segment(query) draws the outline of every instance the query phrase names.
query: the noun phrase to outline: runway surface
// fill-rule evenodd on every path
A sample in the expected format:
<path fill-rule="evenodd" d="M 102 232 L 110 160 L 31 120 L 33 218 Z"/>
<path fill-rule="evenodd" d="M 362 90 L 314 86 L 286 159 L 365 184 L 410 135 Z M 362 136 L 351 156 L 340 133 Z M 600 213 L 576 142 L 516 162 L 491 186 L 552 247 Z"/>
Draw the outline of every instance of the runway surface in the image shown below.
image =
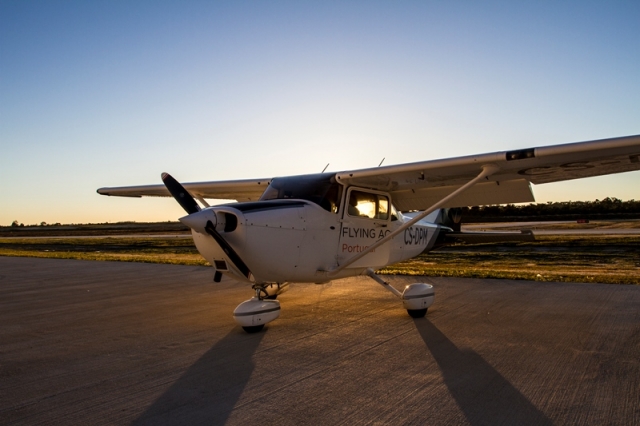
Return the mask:
<path fill-rule="evenodd" d="M 246 335 L 230 316 L 236 305 L 253 295 L 248 287 L 230 282 L 212 283 L 212 269 L 201 267 L 0 257 L 0 424 L 189 424 L 281 424 L 489 424 L 640 424 L 640 286 L 435 278 L 436 300 L 425 319 L 411 320 L 395 298 L 368 278 L 344 279 L 325 285 L 292 284 L 290 291 L 280 296 L 282 316 L 258 334 Z M 397 289 L 417 280 L 410 277 L 388 277 Z"/>

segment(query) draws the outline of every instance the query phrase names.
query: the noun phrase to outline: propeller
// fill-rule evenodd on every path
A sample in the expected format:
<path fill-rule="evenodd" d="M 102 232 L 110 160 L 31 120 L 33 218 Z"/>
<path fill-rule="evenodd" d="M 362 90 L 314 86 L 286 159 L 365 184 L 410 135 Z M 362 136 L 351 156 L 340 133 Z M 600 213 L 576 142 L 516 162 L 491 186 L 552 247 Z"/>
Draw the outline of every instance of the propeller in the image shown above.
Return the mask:
<path fill-rule="evenodd" d="M 200 206 L 196 202 L 195 200 L 181 184 L 169 174 L 165 172 L 161 174 L 163 182 L 170 193 L 189 215 L 197 212 L 201 210 Z"/>
<path fill-rule="evenodd" d="M 215 241 L 225 253 L 234 266 L 248 279 L 253 281 L 253 276 L 246 264 L 237 253 L 221 235 L 217 231 L 213 222 L 208 218 L 210 211 L 205 210 L 200 213 L 201 209 L 195 200 L 183 186 L 175 179 L 167 173 L 162 173 L 161 177 L 169 192 L 184 209 L 188 213 L 187 217 L 181 219 L 181 221 L 194 229 L 198 228 L 197 223 L 201 223 L 206 219 L 206 223 L 204 229 Z"/>
<path fill-rule="evenodd" d="M 205 227 L 205 231 L 215 240 L 225 253 L 229 259 L 244 276 L 253 281 L 253 277 L 248 267 L 241 258 L 222 236 L 217 232 L 213 224 L 209 219 Z"/>

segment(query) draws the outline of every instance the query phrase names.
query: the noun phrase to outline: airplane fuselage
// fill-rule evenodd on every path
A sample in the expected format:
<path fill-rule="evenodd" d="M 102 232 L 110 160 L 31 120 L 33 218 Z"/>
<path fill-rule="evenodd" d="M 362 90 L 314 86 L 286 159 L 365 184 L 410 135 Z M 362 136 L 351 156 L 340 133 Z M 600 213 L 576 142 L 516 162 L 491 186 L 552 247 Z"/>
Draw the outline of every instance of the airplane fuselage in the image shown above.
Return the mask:
<path fill-rule="evenodd" d="M 207 208 L 218 218 L 234 218 L 235 226 L 231 227 L 219 220 L 216 229 L 241 257 L 252 272 L 252 277 L 248 278 L 235 268 L 222 248 L 209 236 L 196 230 L 192 231 L 195 244 L 202 256 L 210 262 L 216 270 L 241 281 L 259 283 L 306 282 L 325 282 L 331 279 L 358 275 L 368 268 L 376 269 L 414 257 L 433 246 L 441 226 L 425 221 L 419 222 L 335 275 L 329 272 L 354 255 L 361 252 L 399 227 L 407 219 L 399 213 L 389 214 L 382 219 L 348 213 L 346 209 L 340 208 L 335 211 L 329 211 L 310 201 L 295 199 L 231 204 Z"/>
<path fill-rule="evenodd" d="M 220 281 L 223 275 L 251 284 L 256 296 L 238 305 L 234 312 L 234 319 L 248 332 L 256 332 L 279 316 L 281 306 L 276 298 L 286 290 L 288 282 L 327 282 L 333 279 L 364 274 L 401 299 L 403 307 L 413 319 L 424 317 L 435 299 L 434 286 L 427 282 L 411 283 L 400 292 L 376 274 L 375 270 L 413 257 L 439 244 L 459 240 L 470 242 L 484 237 L 493 241 L 530 240 L 532 233 L 522 233 L 518 236 L 461 232 L 460 215 L 454 210 L 461 207 L 534 201 L 531 185 L 631 171 L 640 170 L 640 135 L 500 152 L 357 170 L 265 179 L 180 183 L 167 173 L 161 175 L 163 184 L 99 189 L 99 194 L 123 196 L 172 196 L 188 214 L 180 221 L 190 227 L 198 250 L 214 267 L 214 281 Z M 205 198 L 238 200 L 243 202 L 209 207 Z"/>

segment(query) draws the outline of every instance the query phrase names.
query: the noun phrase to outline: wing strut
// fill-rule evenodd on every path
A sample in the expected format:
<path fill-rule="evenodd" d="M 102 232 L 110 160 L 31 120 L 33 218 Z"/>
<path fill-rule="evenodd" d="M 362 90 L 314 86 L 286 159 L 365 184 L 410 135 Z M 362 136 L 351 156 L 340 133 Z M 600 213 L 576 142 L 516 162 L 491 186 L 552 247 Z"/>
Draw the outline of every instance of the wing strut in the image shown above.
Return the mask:
<path fill-rule="evenodd" d="M 496 164 L 488 164 L 483 166 L 480 174 L 470 181 L 436 203 L 426 210 L 417 215 L 411 220 L 407 222 L 380 240 L 370 246 L 366 249 L 350 258 L 340 265 L 328 271 L 328 276 L 332 276 L 363 257 L 383 244 L 387 242 L 431 213 L 445 205 L 449 201 L 470 188 L 479 181 L 495 173 L 500 169 Z"/>
<path fill-rule="evenodd" d="M 200 203 L 206 207 L 210 207 L 210 206 L 207 202 L 201 195 L 197 194 L 193 194 L 194 198 L 201 202 Z"/>

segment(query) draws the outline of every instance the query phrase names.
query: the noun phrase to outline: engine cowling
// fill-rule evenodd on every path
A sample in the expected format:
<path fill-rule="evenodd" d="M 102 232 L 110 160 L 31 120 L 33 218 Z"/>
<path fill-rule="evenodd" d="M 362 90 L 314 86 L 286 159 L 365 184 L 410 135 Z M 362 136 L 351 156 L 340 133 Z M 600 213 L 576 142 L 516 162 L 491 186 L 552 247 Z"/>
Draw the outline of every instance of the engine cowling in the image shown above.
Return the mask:
<path fill-rule="evenodd" d="M 217 210 L 213 208 L 206 208 L 196 213 L 180 218 L 181 222 L 195 231 L 204 235 L 207 235 L 205 228 L 208 222 L 211 222 L 217 231 L 228 233 L 232 232 L 237 228 L 238 222 L 238 217 L 231 213 Z"/>

